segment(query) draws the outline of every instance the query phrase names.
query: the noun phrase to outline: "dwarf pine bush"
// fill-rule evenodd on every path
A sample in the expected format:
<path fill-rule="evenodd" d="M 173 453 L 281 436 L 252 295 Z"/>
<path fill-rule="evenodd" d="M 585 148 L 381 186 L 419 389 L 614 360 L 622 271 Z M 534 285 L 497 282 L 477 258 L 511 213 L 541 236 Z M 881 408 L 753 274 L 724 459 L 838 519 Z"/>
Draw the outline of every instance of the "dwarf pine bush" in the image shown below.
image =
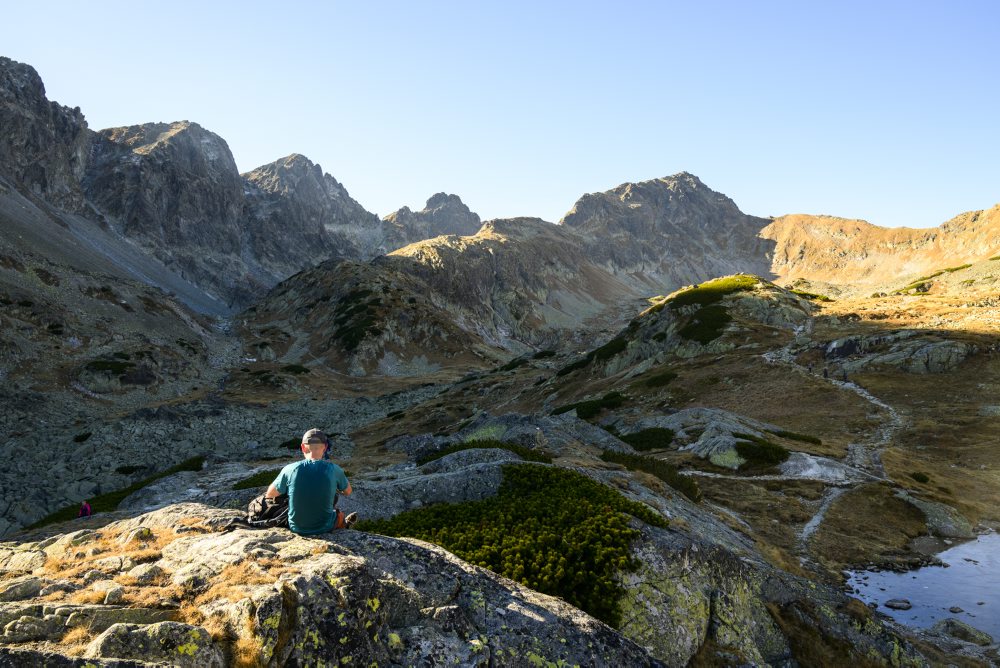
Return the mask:
<path fill-rule="evenodd" d="M 634 571 L 639 565 L 630 552 L 630 544 L 639 537 L 639 532 L 629 527 L 629 514 L 653 526 L 666 527 L 666 521 L 645 505 L 626 499 L 615 491 L 575 471 L 531 464 L 511 464 L 503 467 L 503 481 L 496 497 L 459 504 L 442 504 L 406 512 L 388 520 L 362 521 L 357 528 L 393 536 L 409 536 L 439 544 L 467 561 L 503 575 L 543 593 L 558 596 L 615 627 L 620 623 L 619 600 L 624 591 L 614 576 L 620 571 Z"/>
<path fill-rule="evenodd" d="M 417 460 L 417 465 L 422 465 L 456 452 L 465 450 L 490 448 L 507 450 L 516 454 L 524 460 L 545 463 L 552 463 L 552 458 L 549 453 L 538 450 L 533 450 L 518 444 L 489 439 L 472 440 L 451 445 L 423 456 Z"/>

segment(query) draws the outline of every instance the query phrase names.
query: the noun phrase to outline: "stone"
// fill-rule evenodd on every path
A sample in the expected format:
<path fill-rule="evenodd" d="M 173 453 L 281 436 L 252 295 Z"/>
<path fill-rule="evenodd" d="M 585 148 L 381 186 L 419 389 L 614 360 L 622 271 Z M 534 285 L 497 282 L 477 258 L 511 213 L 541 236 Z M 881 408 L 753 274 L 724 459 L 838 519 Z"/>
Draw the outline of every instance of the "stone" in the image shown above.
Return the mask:
<path fill-rule="evenodd" d="M 65 621 L 62 617 L 52 614 L 41 618 L 33 616 L 24 616 L 10 622 L 4 626 L 2 640 L 8 643 L 20 643 L 32 641 L 55 639 L 63 634 Z"/>
<path fill-rule="evenodd" d="M 890 599 L 884 603 L 885 607 L 892 609 L 899 610 L 907 610 L 911 609 L 912 605 L 910 601 L 906 599 Z"/>
<path fill-rule="evenodd" d="M 115 605 L 121 603 L 124 598 L 124 588 L 120 586 L 116 586 L 107 589 L 104 601 L 104 605 Z"/>
<path fill-rule="evenodd" d="M 993 645 L 993 639 L 990 635 L 971 626 L 959 620 L 951 618 L 947 618 L 934 624 L 932 628 L 933 632 L 955 638 L 981 646 Z"/>
<path fill-rule="evenodd" d="M 10 580 L 0 581 L 0 601 L 17 601 L 32 598 L 39 595 L 43 585 L 43 581 L 36 577 L 30 576 L 26 576 Z"/>
<path fill-rule="evenodd" d="M 949 608 L 949 612 L 953 613 L 954 614 L 958 614 L 964 612 L 964 611 L 961 607 L 957 606 L 953 606 Z"/>
<path fill-rule="evenodd" d="M 106 658 L 135 659 L 166 662 L 181 668 L 224 668 L 225 662 L 221 648 L 214 644 L 210 633 L 204 628 L 176 622 L 161 622 L 147 625 L 129 624 L 113 624 L 89 644 L 84 654 L 86 658 L 102 659 Z"/>
<path fill-rule="evenodd" d="M 178 614 L 176 610 L 170 610 L 147 608 L 113 607 L 98 605 L 84 605 L 75 607 L 66 620 L 66 627 L 72 627 L 83 626 L 94 632 L 103 631 L 113 625 L 123 623 L 143 625 L 176 620 Z"/>
<path fill-rule="evenodd" d="M 0 573 L 27 573 L 44 566 L 46 559 L 46 553 L 42 551 L 32 549 L 16 550 L 0 548 Z"/>
<path fill-rule="evenodd" d="M 895 496 L 918 508 L 925 516 L 930 534 L 949 539 L 949 538 L 970 539 L 976 537 L 971 523 L 954 508 L 942 503 L 916 497 L 902 490 L 895 492 Z"/>
<path fill-rule="evenodd" d="M 94 568 L 99 570 L 115 572 L 126 571 L 130 570 L 135 567 L 134 561 L 129 557 L 115 555 L 93 562 Z"/>
<path fill-rule="evenodd" d="M 160 567 L 154 563 L 141 564 L 128 571 L 127 575 L 135 580 L 137 584 L 143 585 L 147 585 L 152 583 L 164 575 L 165 571 Z"/>
<path fill-rule="evenodd" d="M 119 544 L 123 546 L 138 542 L 146 542 L 152 540 L 155 536 L 152 530 L 148 527 L 138 527 L 122 535 L 119 539 Z"/>
<path fill-rule="evenodd" d="M 97 539 L 99 535 L 96 531 L 85 529 L 68 533 L 39 543 L 39 547 L 42 548 L 47 556 L 58 559 L 63 558 L 72 553 L 80 546 Z"/>

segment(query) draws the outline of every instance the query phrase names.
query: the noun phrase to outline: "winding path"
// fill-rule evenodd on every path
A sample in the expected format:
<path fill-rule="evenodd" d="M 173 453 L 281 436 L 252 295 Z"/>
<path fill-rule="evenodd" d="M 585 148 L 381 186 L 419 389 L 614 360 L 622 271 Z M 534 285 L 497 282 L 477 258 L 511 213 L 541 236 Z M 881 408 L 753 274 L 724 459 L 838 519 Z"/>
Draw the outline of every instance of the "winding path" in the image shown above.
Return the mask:
<path fill-rule="evenodd" d="M 905 423 L 895 409 L 855 383 L 827 377 L 826 381 L 844 390 L 853 392 L 887 416 L 866 439 L 849 444 L 844 464 L 861 474 L 856 479 L 828 488 L 824 494 L 815 513 L 798 533 L 799 552 L 806 564 L 807 544 L 812 535 L 817 531 L 830 507 L 844 493 L 861 482 L 867 480 L 887 481 L 880 454 Z M 816 377 L 798 364 L 792 351 L 794 341 L 780 349 L 766 352 L 762 356 L 766 362 L 785 366 L 797 373 Z M 811 331 L 811 322 L 805 331 Z"/>

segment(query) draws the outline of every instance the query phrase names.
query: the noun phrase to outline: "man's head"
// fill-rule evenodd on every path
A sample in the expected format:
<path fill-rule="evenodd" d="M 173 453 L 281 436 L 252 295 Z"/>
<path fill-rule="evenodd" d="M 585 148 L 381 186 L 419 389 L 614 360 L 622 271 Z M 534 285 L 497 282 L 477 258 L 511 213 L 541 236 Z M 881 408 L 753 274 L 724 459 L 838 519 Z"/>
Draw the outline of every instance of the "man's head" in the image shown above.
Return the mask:
<path fill-rule="evenodd" d="M 322 459 L 329 445 L 328 439 L 325 433 L 317 428 L 307 430 L 302 438 L 301 449 L 306 459 Z"/>

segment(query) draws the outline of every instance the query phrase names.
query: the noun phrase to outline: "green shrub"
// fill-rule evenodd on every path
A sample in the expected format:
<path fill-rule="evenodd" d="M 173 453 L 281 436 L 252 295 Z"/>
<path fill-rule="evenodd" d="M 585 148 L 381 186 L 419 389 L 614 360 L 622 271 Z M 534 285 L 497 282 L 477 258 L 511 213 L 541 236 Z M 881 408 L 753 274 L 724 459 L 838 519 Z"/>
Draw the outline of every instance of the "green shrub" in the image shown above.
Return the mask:
<path fill-rule="evenodd" d="M 360 522 L 357 528 L 393 536 L 408 536 L 437 543 L 468 562 L 491 570 L 541 592 L 557 596 L 615 627 L 621 622 L 619 602 L 624 591 L 615 579 L 618 572 L 637 570 L 639 563 L 631 556 L 630 545 L 640 534 L 628 526 L 630 514 L 651 525 L 665 527 L 667 522 L 647 506 L 626 499 L 612 489 L 570 470 L 526 464 L 516 464 L 503 466 L 503 481 L 496 497 L 461 504 L 437 505 L 403 513 L 389 520 Z"/>
<path fill-rule="evenodd" d="M 338 304 L 337 316 L 334 320 L 335 330 L 330 341 L 331 345 L 339 342 L 347 352 L 355 350 L 366 337 L 380 335 L 382 330 L 375 325 L 376 319 L 376 308 L 382 304 L 381 299 L 376 297 L 367 301 L 363 301 L 373 293 L 369 290 L 362 289 L 353 291 L 342 297 Z"/>
<path fill-rule="evenodd" d="M 544 451 L 531 449 L 514 443 L 510 443 L 492 439 L 482 439 L 453 444 L 442 449 L 426 455 L 416 460 L 419 466 L 456 452 L 472 449 L 494 448 L 508 450 L 528 461 L 551 463 L 552 459 L 551 455 Z"/>
<path fill-rule="evenodd" d="M 658 342 L 663 342 L 667 336 L 666 332 L 658 332 L 651 337 L 652 340 Z"/>
<path fill-rule="evenodd" d="M 605 395 L 601 399 L 583 401 L 565 405 L 557 408 L 552 411 L 551 415 L 557 415 L 568 412 L 575 409 L 579 418 L 587 420 L 599 414 L 602 410 L 607 409 L 620 407 L 625 401 L 625 397 L 618 392 L 613 391 Z"/>
<path fill-rule="evenodd" d="M 922 279 L 912 283 L 894 292 L 893 294 L 902 294 L 908 292 L 925 293 L 929 291 L 931 287 L 931 283 L 926 279 Z"/>
<path fill-rule="evenodd" d="M 301 438 L 296 438 L 288 439 L 277 446 L 280 448 L 292 450 L 298 450 L 301 444 Z"/>
<path fill-rule="evenodd" d="M 958 266 L 946 268 L 942 272 L 953 273 L 962 270 L 966 269 L 972 266 L 970 262 L 969 264 L 963 264 Z"/>
<path fill-rule="evenodd" d="M 727 324 L 733 320 L 723 305 L 712 305 L 701 308 L 691 316 L 691 319 L 687 325 L 678 331 L 679 335 L 686 339 L 696 341 L 704 346 L 722 335 Z"/>
<path fill-rule="evenodd" d="M 620 439 L 631 446 L 636 450 L 645 451 L 657 449 L 663 449 L 669 447 L 673 440 L 675 435 L 673 431 L 667 428 L 654 427 L 621 436 Z"/>
<path fill-rule="evenodd" d="M 523 357 L 519 357 L 512 360 L 497 369 L 500 372 L 511 371 L 527 363 L 527 359 Z"/>
<path fill-rule="evenodd" d="M 307 374 L 311 372 L 310 369 L 302 365 L 296 364 L 290 364 L 282 367 L 282 371 L 289 373 L 298 375 L 303 374 Z"/>
<path fill-rule="evenodd" d="M 625 338 L 619 336 L 610 340 L 609 342 L 593 351 L 593 356 L 599 360 L 605 360 L 625 350 L 628 342 Z"/>
<path fill-rule="evenodd" d="M 545 350 L 537 352 L 532 358 L 538 360 L 543 359 L 552 357 L 556 355 L 556 352 L 553 350 Z"/>
<path fill-rule="evenodd" d="M 999 255 L 988 258 L 988 261 L 1000 261 L 1000 255 Z"/>
<path fill-rule="evenodd" d="M 243 479 L 232 485 L 232 490 L 237 490 L 252 489 L 267 486 L 274 481 L 282 468 L 263 470 L 256 473 Z"/>
<path fill-rule="evenodd" d="M 790 292 L 806 299 L 814 301 L 827 302 L 832 302 L 833 300 L 829 297 L 825 295 L 798 290 L 792 289 Z"/>
<path fill-rule="evenodd" d="M 604 461 L 621 464 L 632 470 L 637 470 L 649 473 L 659 478 L 697 504 L 702 498 L 702 492 L 694 479 L 680 474 L 675 466 L 661 460 L 650 457 L 610 451 L 604 451 L 600 457 Z"/>
<path fill-rule="evenodd" d="M 198 456 L 189 459 L 171 468 L 140 481 L 120 490 L 100 495 L 89 500 L 93 513 L 116 511 L 118 506 L 126 497 L 160 479 L 184 471 L 200 471 L 204 463 L 205 456 Z M 79 508 L 79 504 L 71 504 L 45 517 L 25 529 L 33 529 L 57 522 L 68 521 L 76 518 Z"/>
<path fill-rule="evenodd" d="M 563 376 L 589 365 L 593 358 L 592 354 L 588 354 L 587 356 L 560 369 L 556 373 L 557 376 Z"/>
<path fill-rule="evenodd" d="M 86 364 L 85 368 L 90 371 L 96 372 L 103 371 L 108 371 L 114 374 L 120 375 L 125 373 L 135 366 L 134 362 L 119 360 L 95 360 Z"/>
<path fill-rule="evenodd" d="M 769 467 L 782 463 L 787 460 L 790 454 L 788 450 L 781 446 L 758 436 L 740 433 L 732 434 L 739 439 L 736 443 L 735 448 L 738 455 L 747 461 L 741 468 Z"/>
<path fill-rule="evenodd" d="M 779 437 L 818 445 L 822 445 L 822 442 L 820 438 L 808 435 L 800 434 L 795 432 L 783 430 L 768 430 L 773 434 Z"/>
<path fill-rule="evenodd" d="M 929 482 L 930 478 L 926 473 L 920 472 L 912 472 L 909 476 L 919 483 L 925 484 Z"/>
<path fill-rule="evenodd" d="M 92 432 L 83 432 L 78 434 L 73 437 L 73 441 L 76 443 L 81 443 L 86 441 L 92 436 Z"/>
<path fill-rule="evenodd" d="M 669 370 L 667 371 L 662 371 L 645 379 L 643 382 L 644 385 L 652 388 L 665 386 L 677 378 L 678 374 Z"/>
<path fill-rule="evenodd" d="M 138 465 L 128 465 L 124 466 L 120 466 L 115 469 L 115 472 L 123 475 L 127 475 L 143 470 L 147 468 L 146 466 Z"/>
<path fill-rule="evenodd" d="M 747 275 L 738 275 L 734 276 L 716 279 L 704 283 L 676 294 L 667 300 L 671 308 L 676 310 L 683 306 L 695 304 L 699 304 L 704 307 L 719 301 L 726 296 L 737 292 L 752 290 L 760 283 L 758 277 Z"/>

